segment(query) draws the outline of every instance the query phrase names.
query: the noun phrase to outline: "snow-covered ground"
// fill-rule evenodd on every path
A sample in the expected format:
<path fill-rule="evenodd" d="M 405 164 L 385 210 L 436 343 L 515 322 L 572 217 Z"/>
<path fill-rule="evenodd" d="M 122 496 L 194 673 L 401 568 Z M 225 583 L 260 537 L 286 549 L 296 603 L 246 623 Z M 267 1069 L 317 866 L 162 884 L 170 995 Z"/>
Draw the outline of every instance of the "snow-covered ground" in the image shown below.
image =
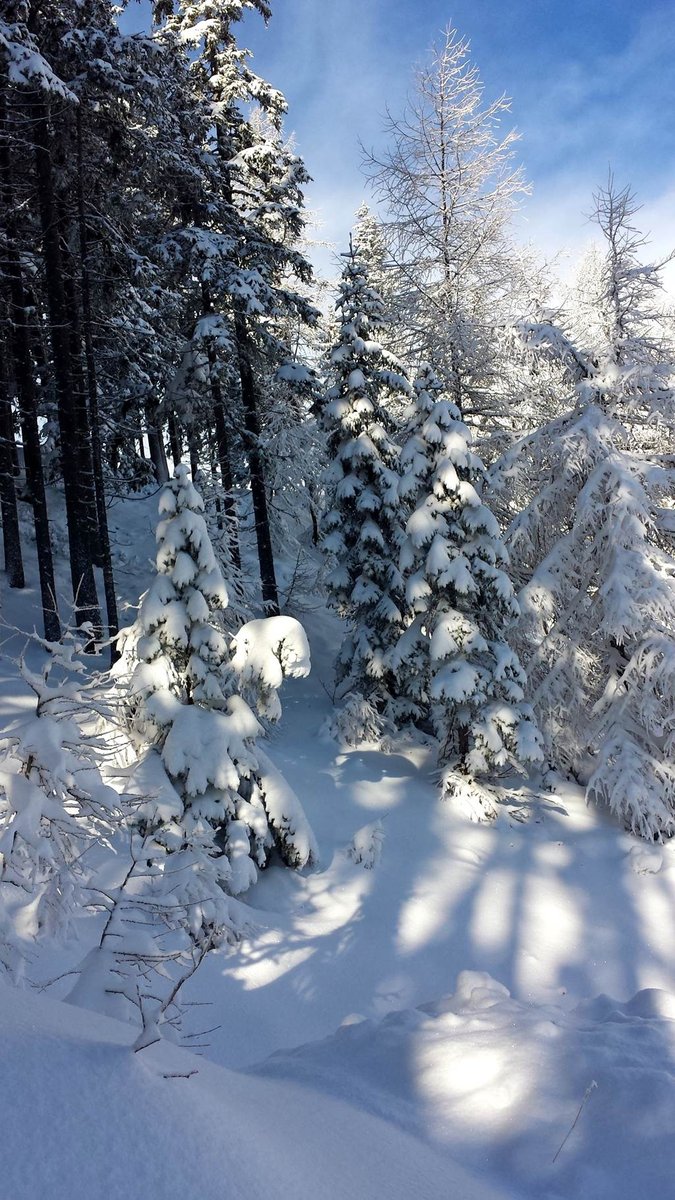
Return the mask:
<path fill-rule="evenodd" d="M 438 800 L 430 753 L 403 741 L 385 754 L 373 747 L 342 750 L 320 732 L 330 710 L 330 662 L 340 636 L 333 618 L 315 609 L 305 614 L 314 664 L 309 678 L 288 680 L 282 691 L 283 716 L 267 750 L 303 802 L 318 841 L 321 863 L 299 875 L 272 865 L 248 895 L 253 931 L 243 943 L 210 955 L 185 992 L 196 1005 L 186 1023 L 184 1044 L 205 1042 L 198 1055 L 166 1044 L 133 1054 L 130 1028 L 61 1003 L 53 994 L 0 988 L 2 1196 L 10 1200 L 141 1200 L 280 1197 L 380 1199 L 530 1197 L 542 1200 L 628 1200 L 675 1197 L 669 1146 L 675 1119 L 675 845 L 649 846 L 626 834 L 606 813 L 586 806 L 577 787 L 558 779 L 547 792 L 514 785 L 496 823 L 473 825 Z M 129 502 L 118 523 L 130 545 L 119 579 L 130 600 L 146 586 L 155 500 Z M 9 719 L 25 704 L 7 658 L 0 665 L 2 714 Z M 80 937 L 43 962 L 43 979 L 59 961 L 78 962 L 91 932 L 87 918 Z M 5 621 L 26 624 L 32 597 L 13 595 L 5 607 Z M 205 1038 L 188 1035 L 217 1025 Z"/>

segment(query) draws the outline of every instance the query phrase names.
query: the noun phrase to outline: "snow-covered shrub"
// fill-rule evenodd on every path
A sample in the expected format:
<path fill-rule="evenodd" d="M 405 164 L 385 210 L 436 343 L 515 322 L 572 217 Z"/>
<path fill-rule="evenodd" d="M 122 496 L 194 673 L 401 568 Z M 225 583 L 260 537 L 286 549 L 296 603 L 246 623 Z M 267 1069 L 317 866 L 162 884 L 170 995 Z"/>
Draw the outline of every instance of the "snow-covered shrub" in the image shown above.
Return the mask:
<path fill-rule="evenodd" d="M 102 778 L 103 743 L 93 724 L 90 687 L 76 676 L 78 664 L 67 651 L 74 649 L 71 644 L 61 656 L 56 646 L 40 674 L 30 669 L 23 657 L 19 665 L 21 677 L 35 697 L 35 711 L 4 735 L 0 743 L 0 961 L 11 970 L 19 970 L 36 939 L 59 935 L 92 900 L 92 851 L 95 845 L 106 843 L 120 822 L 119 796 Z"/>
<path fill-rule="evenodd" d="M 290 616 L 280 615 L 248 622 L 239 629 L 232 642 L 232 667 L 245 694 L 250 695 L 258 712 L 274 722 L 281 716 L 281 705 L 277 693 L 285 677 L 306 677 L 310 670 L 310 649 L 305 632 L 300 622 Z"/>
<path fill-rule="evenodd" d="M 379 743 L 390 727 L 381 713 L 379 713 L 370 700 L 357 692 L 349 692 L 342 699 L 322 726 L 322 733 L 327 737 L 335 739 L 340 745 L 356 746 L 364 742 Z"/>
<path fill-rule="evenodd" d="M 274 850 L 287 865 L 299 869 L 317 859 L 316 845 L 298 798 L 256 743 L 264 731 L 251 705 L 272 721 L 282 713 L 275 693 L 287 675 L 300 676 L 309 672 L 309 647 L 300 623 L 285 616 L 247 623 L 232 637 L 226 626 L 227 591 L 208 536 L 201 498 L 182 465 L 161 495 L 156 577 L 140 604 L 136 622 L 122 637 L 122 656 L 114 671 L 115 686 L 139 757 L 117 772 L 134 809 L 127 871 L 104 893 L 108 916 L 99 942 L 85 958 L 70 1000 L 124 1018 L 143 1019 L 138 1049 L 156 1039 L 162 1024 L 179 1020 L 178 990 L 212 948 L 239 937 L 251 921 L 247 908 L 234 898 L 249 889 Z"/>
<path fill-rule="evenodd" d="M 366 870 L 370 870 L 377 866 L 380 860 L 385 836 L 383 821 L 379 819 L 360 828 L 355 834 L 347 850 L 349 856 L 355 864 L 360 865 Z"/>

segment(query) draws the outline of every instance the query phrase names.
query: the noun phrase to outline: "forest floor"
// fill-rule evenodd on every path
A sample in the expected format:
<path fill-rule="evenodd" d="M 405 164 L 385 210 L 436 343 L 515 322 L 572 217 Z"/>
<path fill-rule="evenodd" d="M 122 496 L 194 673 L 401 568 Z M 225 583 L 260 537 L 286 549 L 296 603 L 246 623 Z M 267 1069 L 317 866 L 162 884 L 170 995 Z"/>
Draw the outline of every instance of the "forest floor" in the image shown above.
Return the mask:
<path fill-rule="evenodd" d="M 190 984 L 185 998 L 193 1003 L 183 1044 L 200 1041 L 199 1055 L 165 1043 L 133 1056 L 128 1027 L 60 1003 L 58 993 L 0 989 L 2 1195 L 12 1200 L 141 1200 L 256 1200 L 260 1197 L 373 1200 L 529 1198 L 540 1200 L 623 1200 L 675 1197 L 671 1147 L 675 1113 L 675 845 L 651 846 L 624 832 L 607 812 L 587 806 L 577 786 L 550 776 L 545 789 L 525 780 L 505 783 L 497 821 L 474 825 L 438 799 L 430 750 L 402 739 L 385 754 L 372 745 L 341 749 L 321 732 L 331 709 L 331 662 L 340 632 L 334 618 L 316 607 L 296 613 L 307 625 L 314 662 L 310 677 L 283 686 L 283 718 L 271 736 L 269 755 L 299 795 L 318 839 L 321 860 L 300 875 L 272 865 L 248 894 L 252 927 L 244 942 L 211 954 Z M 154 502 L 139 501 L 118 520 L 129 544 L 120 574 L 123 588 L 134 598 L 148 584 Z M 7 656 L 0 665 L 0 704 L 7 720 L 25 705 Z M 60 948 L 59 963 L 75 963 L 86 950 L 92 922 L 84 920 L 80 940 Z M 4 619 L 25 627 L 30 595 L 12 597 Z M 42 978 L 56 963 L 45 959 L 31 973 Z"/>

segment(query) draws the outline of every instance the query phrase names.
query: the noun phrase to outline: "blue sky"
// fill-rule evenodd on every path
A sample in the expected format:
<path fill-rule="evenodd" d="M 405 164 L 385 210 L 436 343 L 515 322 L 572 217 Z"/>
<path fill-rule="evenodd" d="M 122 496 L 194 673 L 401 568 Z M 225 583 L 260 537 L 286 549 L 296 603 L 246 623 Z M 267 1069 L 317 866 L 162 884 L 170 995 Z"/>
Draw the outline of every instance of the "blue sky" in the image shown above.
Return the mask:
<path fill-rule="evenodd" d="M 606 179 L 610 165 L 619 184 L 630 183 L 644 207 L 639 223 L 653 235 L 655 253 L 665 252 L 675 240 L 675 7 L 672 0 L 456 0 L 451 5 L 440 0 L 272 0 L 273 16 L 267 28 L 254 13 L 244 22 L 241 41 L 253 50 L 255 70 L 284 92 L 290 105 L 287 126 L 314 179 L 308 200 L 323 222 L 322 236 L 343 246 L 357 205 L 367 194 L 360 171 L 359 139 L 368 145 L 378 143 L 384 106 L 395 112 L 403 105 L 415 64 L 423 61 L 448 22 L 471 40 L 471 58 L 478 65 L 488 100 L 504 92 L 512 98 L 512 123 L 522 135 L 517 153 L 533 186 L 532 196 L 523 202 L 519 231 L 548 253 L 566 246 L 578 250 L 593 234 L 584 216 L 592 209 L 592 191 Z M 124 24 L 134 23 L 142 8 L 131 2 Z"/>

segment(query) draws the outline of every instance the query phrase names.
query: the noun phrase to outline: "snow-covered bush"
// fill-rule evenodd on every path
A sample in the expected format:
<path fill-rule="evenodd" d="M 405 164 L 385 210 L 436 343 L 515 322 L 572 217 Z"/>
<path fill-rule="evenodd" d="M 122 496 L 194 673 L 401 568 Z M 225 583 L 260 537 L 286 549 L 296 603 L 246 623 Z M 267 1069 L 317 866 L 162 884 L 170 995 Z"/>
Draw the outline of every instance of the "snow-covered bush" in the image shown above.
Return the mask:
<path fill-rule="evenodd" d="M 289 867 L 302 868 L 317 859 L 316 845 L 298 798 L 257 744 L 264 731 L 252 706 L 271 721 L 282 714 L 276 692 L 286 676 L 305 676 L 310 668 L 308 642 L 300 624 L 288 616 L 248 622 L 232 638 L 225 623 L 228 595 L 204 522 L 203 503 L 184 466 L 179 466 L 161 495 L 156 577 L 140 603 L 137 620 L 122 636 L 122 654 L 112 677 L 139 757 L 117 772 L 132 806 L 131 841 L 125 867 L 104 891 L 108 916 L 99 941 L 85 959 L 70 997 L 72 1002 L 143 1022 L 138 1049 L 157 1039 L 161 1024 L 180 1020 L 177 992 L 212 948 L 238 938 L 250 922 L 249 911 L 236 898 L 253 884 L 274 850 Z"/>
<path fill-rule="evenodd" d="M 251 697 L 258 712 L 274 722 L 281 716 L 281 704 L 277 693 L 285 677 L 301 678 L 308 675 L 310 670 L 310 649 L 304 629 L 298 621 L 288 616 L 281 615 L 251 621 L 242 626 L 232 640 L 232 667 L 238 678 L 242 691 Z"/>
<path fill-rule="evenodd" d="M 377 866 L 380 860 L 385 836 L 383 820 L 379 819 L 360 828 L 355 834 L 347 849 L 348 855 L 355 864 L 360 865 L 366 870 L 370 870 Z"/>
<path fill-rule="evenodd" d="M 120 822 L 119 797 L 103 780 L 100 767 L 106 751 L 97 733 L 91 707 L 91 688 L 77 677 L 78 662 L 72 658 L 73 642 L 60 653 L 55 645 L 40 674 L 30 669 L 23 657 L 19 664 L 21 678 L 35 696 L 35 711 L 4 735 L 0 743 L 0 960 L 10 971 L 20 971 L 36 940 L 61 934 L 92 901 L 92 849 L 98 844 L 106 843 Z"/>
<path fill-rule="evenodd" d="M 384 733 L 390 731 L 390 726 L 369 700 L 358 692 L 349 692 L 341 700 L 322 726 L 322 732 L 326 737 L 335 739 L 340 745 L 356 746 L 364 742 L 381 743 Z"/>

